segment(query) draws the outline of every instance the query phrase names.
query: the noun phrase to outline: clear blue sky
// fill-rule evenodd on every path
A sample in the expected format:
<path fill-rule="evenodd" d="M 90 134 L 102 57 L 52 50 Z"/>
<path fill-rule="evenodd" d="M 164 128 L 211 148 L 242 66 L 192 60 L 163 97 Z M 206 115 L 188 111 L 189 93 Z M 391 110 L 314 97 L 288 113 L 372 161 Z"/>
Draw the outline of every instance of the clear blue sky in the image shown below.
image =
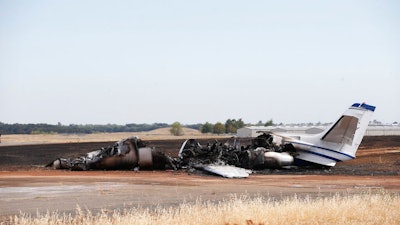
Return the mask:
<path fill-rule="evenodd" d="M 377 107 L 374 118 L 384 122 L 400 121 L 400 1 L 170 1 L 0 1 L 0 121 L 7 123 L 45 123 L 82 124 L 178 122 L 185 123 L 224 122 L 229 118 L 241 118 L 246 122 L 254 123 L 271 119 L 275 122 L 332 122 L 352 103 L 364 101 Z"/>

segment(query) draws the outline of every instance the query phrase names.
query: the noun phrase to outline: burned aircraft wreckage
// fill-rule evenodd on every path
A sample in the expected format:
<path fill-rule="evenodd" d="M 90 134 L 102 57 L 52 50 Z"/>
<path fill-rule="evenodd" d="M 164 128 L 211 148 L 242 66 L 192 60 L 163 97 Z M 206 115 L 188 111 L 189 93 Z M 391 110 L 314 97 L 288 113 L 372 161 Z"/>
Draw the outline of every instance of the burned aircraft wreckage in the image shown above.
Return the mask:
<path fill-rule="evenodd" d="M 139 138 L 135 137 L 122 140 L 111 146 L 90 152 L 84 156 L 73 159 L 59 158 L 48 165 L 60 169 L 82 170 L 99 169 L 176 169 L 200 169 L 226 177 L 247 177 L 253 170 L 269 168 L 281 168 L 291 166 L 303 166 L 316 165 L 324 167 L 332 167 L 338 162 L 354 159 L 357 150 L 362 140 L 376 106 L 363 103 L 354 103 L 340 116 L 338 120 L 324 131 L 318 134 L 309 136 L 303 135 L 293 137 L 263 132 L 247 146 L 241 146 L 235 138 L 225 143 L 217 142 L 203 146 L 193 139 L 186 140 L 179 151 L 178 157 L 171 157 L 160 151 L 147 147 Z M 275 140 L 274 137 L 281 138 L 280 142 Z"/>
<path fill-rule="evenodd" d="M 113 170 L 119 169 L 138 170 L 162 170 L 166 169 L 181 170 L 186 170 L 190 171 L 196 169 L 203 170 L 226 177 L 247 177 L 253 170 L 269 168 L 278 168 L 291 165 L 297 152 L 290 144 L 278 146 L 273 143 L 273 136 L 267 133 L 263 133 L 257 137 L 253 139 L 251 144 L 246 146 L 240 146 L 238 139 L 232 138 L 224 143 L 217 141 L 203 146 L 196 139 L 189 139 L 183 142 L 182 146 L 179 151 L 178 157 L 172 157 L 159 150 L 153 148 L 147 147 L 143 141 L 137 137 L 133 137 L 121 140 L 108 147 L 92 151 L 83 156 L 75 158 L 59 158 L 47 165 L 57 169 L 82 170 L 104 170 L 108 169 Z"/>

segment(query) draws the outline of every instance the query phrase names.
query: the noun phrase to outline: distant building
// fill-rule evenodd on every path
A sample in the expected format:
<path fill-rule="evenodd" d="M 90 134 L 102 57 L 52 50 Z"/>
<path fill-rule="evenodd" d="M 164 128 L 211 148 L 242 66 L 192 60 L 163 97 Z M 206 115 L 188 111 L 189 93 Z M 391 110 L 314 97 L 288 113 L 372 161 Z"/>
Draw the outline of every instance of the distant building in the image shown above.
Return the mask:
<path fill-rule="evenodd" d="M 256 132 L 269 131 L 271 131 L 277 133 L 282 133 L 301 134 L 316 134 L 321 132 L 326 128 L 322 126 L 303 127 L 297 126 L 267 126 L 269 127 L 262 126 L 251 126 L 249 127 L 244 127 L 237 130 L 237 136 L 240 137 L 255 137 L 259 135 L 260 134 Z"/>
<path fill-rule="evenodd" d="M 270 131 L 276 133 L 302 134 L 317 134 L 325 130 L 328 126 L 267 126 L 269 127 L 261 126 L 251 126 L 247 127 L 244 127 L 237 130 L 237 137 L 254 137 L 258 136 L 260 131 Z M 394 125 L 370 125 L 367 129 L 365 136 L 383 136 L 396 135 L 400 135 L 400 126 Z"/>
<path fill-rule="evenodd" d="M 396 125 L 383 125 L 371 126 L 371 125 L 367 128 L 365 136 L 395 136 L 400 135 L 400 126 Z"/>

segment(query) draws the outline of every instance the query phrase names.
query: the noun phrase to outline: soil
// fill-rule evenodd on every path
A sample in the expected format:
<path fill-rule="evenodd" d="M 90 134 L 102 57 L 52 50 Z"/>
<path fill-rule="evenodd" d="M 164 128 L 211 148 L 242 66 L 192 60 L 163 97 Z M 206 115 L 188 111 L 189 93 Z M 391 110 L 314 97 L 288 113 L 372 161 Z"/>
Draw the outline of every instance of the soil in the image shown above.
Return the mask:
<path fill-rule="evenodd" d="M 33 214 L 56 210 L 60 212 L 75 212 L 77 205 L 84 209 L 93 211 L 121 209 L 136 207 L 174 206 L 186 202 L 194 202 L 199 199 L 211 201 L 218 201 L 229 198 L 233 195 L 266 196 L 278 199 L 293 195 L 302 196 L 308 195 L 313 197 L 326 196 L 337 194 L 350 194 L 368 191 L 384 191 L 400 193 L 400 136 L 383 136 L 381 137 L 365 137 L 358 152 L 356 159 L 338 163 L 331 169 L 313 169 L 269 170 L 260 171 L 245 179 L 227 179 L 196 172 L 190 173 L 183 171 L 77 171 L 53 170 L 43 166 L 59 157 L 74 157 L 85 154 L 86 152 L 113 144 L 113 142 L 103 142 L 0 146 L 0 221 L 5 220 L 10 216 L 21 212 Z M 183 140 L 146 140 L 147 145 L 163 151 L 172 156 L 176 156 Z M 201 143 L 213 142 L 214 139 L 204 139 Z M 243 140 L 243 145 L 249 140 Z"/>
<path fill-rule="evenodd" d="M 343 162 L 339 162 L 336 166 L 330 169 L 308 169 L 271 170 L 257 171 L 257 173 L 266 174 L 312 174 L 335 175 L 400 175 L 400 136 L 366 136 L 363 141 L 356 155 L 356 159 Z M 114 144 L 114 142 L 89 142 L 85 143 L 43 144 L 28 145 L 0 146 L 1 157 L 0 158 L 0 171 L 5 171 L 28 170 L 41 168 L 45 170 L 45 165 L 60 157 L 64 158 L 81 156 L 90 151 Z M 144 142 L 149 146 L 162 151 L 171 156 L 176 157 L 183 141 L 184 140 L 149 140 Z M 212 143 L 217 139 L 201 139 L 200 144 Z M 240 144 L 245 145 L 250 144 L 250 139 L 242 139 Z M 217 141 L 224 142 L 228 138 L 222 138 Z"/>

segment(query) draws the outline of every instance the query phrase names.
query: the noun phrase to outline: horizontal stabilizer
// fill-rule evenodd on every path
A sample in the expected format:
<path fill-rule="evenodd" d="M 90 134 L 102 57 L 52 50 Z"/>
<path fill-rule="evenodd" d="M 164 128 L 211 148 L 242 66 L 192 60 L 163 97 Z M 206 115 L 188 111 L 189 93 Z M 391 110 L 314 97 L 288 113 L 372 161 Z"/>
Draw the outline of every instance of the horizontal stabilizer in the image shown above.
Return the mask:
<path fill-rule="evenodd" d="M 253 171 L 249 170 L 233 166 L 227 165 L 214 165 L 210 164 L 203 167 L 203 170 L 214 174 L 219 175 L 226 178 L 245 178 L 249 176 L 252 172 Z"/>

